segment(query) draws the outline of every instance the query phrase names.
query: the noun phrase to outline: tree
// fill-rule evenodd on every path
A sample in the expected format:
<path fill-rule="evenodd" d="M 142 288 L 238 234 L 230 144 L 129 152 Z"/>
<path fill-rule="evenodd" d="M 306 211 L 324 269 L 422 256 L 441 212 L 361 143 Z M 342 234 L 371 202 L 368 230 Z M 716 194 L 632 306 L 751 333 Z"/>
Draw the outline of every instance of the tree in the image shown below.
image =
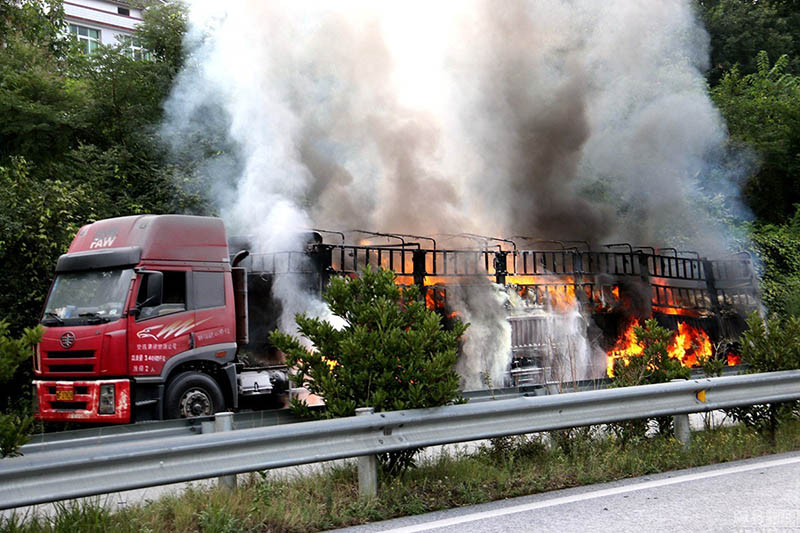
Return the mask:
<path fill-rule="evenodd" d="M 748 365 L 747 373 L 773 372 L 800 368 L 800 317 L 780 318 L 774 315 L 766 322 L 754 311 L 747 319 L 748 328 L 743 334 L 741 340 L 741 352 L 742 362 Z M 732 409 L 728 411 L 734 419 L 757 431 L 766 431 L 774 444 L 776 431 L 779 424 L 790 419 L 797 418 L 800 413 L 800 401 L 789 401 L 770 404 L 747 406 Z"/>
<path fill-rule="evenodd" d="M 0 50 L 0 181 L 0 228 L 0 271 L 5 287 L 0 293 L 0 316 L 8 319 L 13 335 L 36 321 L 57 260 L 79 227 L 97 219 L 148 212 L 155 213 L 177 212 L 208 213 L 208 203 L 197 192 L 187 193 L 182 185 L 186 177 L 180 167 L 169 162 L 165 150 L 159 147 L 155 130 L 162 117 L 162 101 L 167 96 L 175 72 L 161 61 L 133 61 L 120 48 L 102 47 L 90 56 L 80 52 L 76 42 L 64 32 L 62 3 L 54 0 L 0 0 L 0 27 L 6 30 Z M 142 26 L 149 39 L 180 43 L 183 34 L 160 35 L 166 31 L 184 32 L 182 25 L 151 27 L 146 19 Z M 178 10 L 178 5 L 152 8 L 155 13 Z"/>
<path fill-rule="evenodd" d="M 23 156 L 33 163 L 55 159 L 76 144 L 84 125 L 78 121 L 79 110 L 92 105 L 86 94 L 86 86 L 71 74 L 84 60 L 75 50 L 74 43 L 61 33 L 64 23 L 60 3 L 29 0 L 17 3 L 10 0 L 0 0 L 0 20 L 8 23 L 0 49 L 0 117 L 0 165 L 13 156 Z"/>
<path fill-rule="evenodd" d="M 457 398 L 459 378 L 454 369 L 458 354 L 459 339 L 468 326 L 456 320 L 450 330 L 443 329 L 440 316 L 419 301 L 419 289 L 415 286 L 400 290 L 394 283 L 395 274 L 387 269 L 373 270 L 367 267 L 358 278 L 333 278 L 324 296 L 332 312 L 344 320 L 345 326 L 338 330 L 329 322 L 299 314 L 296 319 L 300 334 L 314 346 L 310 350 L 296 337 L 276 331 L 271 336 L 272 343 L 286 354 L 287 364 L 297 370 L 293 377 L 294 383 L 325 399 L 325 411 L 311 411 L 305 402 L 293 401 L 292 408 L 303 417 L 329 418 L 353 416 L 358 407 L 372 407 L 377 411 L 432 407 L 447 404 Z M 414 451 L 388 454 L 381 461 L 386 471 L 392 473 L 401 471 L 413 464 Z"/>
<path fill-rule="evenodd" d="M 3 289 L 0 293 L 0 308 L 14 335 L 22 331 L 23 326 L 35 323 L 38 317 L 52 277 L 58 256 L 65 252 L 73 236 L 83 224 L 96 218 L 95 204 L 103 204 L 103 197 L 95 196 L 88 186 L 77 184 L 69 184 L 59 179 L 39 180 L 32 176 L 28 162 L 21 158 L 13 158 L 7 166 L 0 166 L 0 227 L 4 228 L 0 235 L 0 278 L 3 282 Z"/>
<path fill-rule="evenodd" d="M 673 379 L 688 379 L 691 371 L 679 361 L 668 356 L 668 347 L 675 333 L 659 325 L 655 318 L 646 320 L 644 327 L 635 325 L 634 330 L 637 343 L 644 348 L 641 354 L 624 359 L 618 358 L 614 360 L 612 388 L 669 382 Z M 648 425 L 646 418 L 610 424 L 610 427 L 624 446 L 633 440 L 644 438 Z M 672 432 L 672 417 L 658 417 L 659 433 L 668 434 Z"/>
<path fill-rule="evenodd" d="M 167 3 L 157 2 L 149 2 L 143 13 L 143 24 L 137 29 L 137 37 L 144 48 L 151 52 L 158 63 L 167 65 L 173 77 L 178 73 L 184 64 L 185 56 L 183 46 L 183 38 L 187 29 L 186 5 L 181 1 L 172 1 Z"/>
<path fill-rule="evenodd" d="M 795 215 L 788 223 L 779 225 L 761 224 L 754 226 L 751 232 L 751 241 L 759 260 L 756 264 L 759 268 L 762 301 L 770 312 L 784 318 L 800 315 L 800 206 L 798 206 Z"/>
<path fill-rule="evenodd" d="M 0 320 L 0 384 L 5 384 L 11 380 L 21 363 L 26 360 L 30 360 L 33 354 L 32 347 L 41 340 L 42 330 L 41 326 L 31 329 L 26 329 L 20 338 L 14 340 L 8 336 L 8 325 L 6 321 Z M 18 448 L 29 439 L 29 431 L 33 421 L 32 417 L 11 412 L 13 413 L 0 413 L 0 457 L 18 455 Z"/>
<path fill-rule="evenodd" d="M 760 219 L 774 223 L 782 222 L 794 215 L 794 205 L 800 202 L 800 181 L 796 179 L 800 172 L 800 77 L 785 72 L 790 61 L 788 56 L 782 56 L 771 66 L 767 53 L 762 51 L 758 55 L 756 72 L 744 76 L 736 66 L 726 72 L 718 85 L 711 92 L 712 98 L 723 114 L 728 125 L 733 143 L 748 146 L 755 150 L 761 161 L 760 169 L 746 184 L 744 193 L 749 205 Z"/>
<path fill-rule="evenodd" d="M 698 0 L 699 12 L 711 37 L 711 67 L 708 75 L 710 83 L 715 86 L 725 73 L 735 67 L 745 75 L 757 72 L 756 54 L 762 50 L 774 58 L 786 53 L 793 59 L 788 66 L 790 72 L 800 73 L 800 40 L 796 39 L 800 31 L 800 17 L 794 0 Z"/>

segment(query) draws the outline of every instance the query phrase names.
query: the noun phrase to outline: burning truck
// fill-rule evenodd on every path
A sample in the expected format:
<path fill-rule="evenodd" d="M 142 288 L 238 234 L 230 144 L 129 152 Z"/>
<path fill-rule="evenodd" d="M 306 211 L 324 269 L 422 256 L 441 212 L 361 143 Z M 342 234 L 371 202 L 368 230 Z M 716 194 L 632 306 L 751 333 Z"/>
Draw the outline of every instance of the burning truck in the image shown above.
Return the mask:
<path fill-rule="evenodd" d="M 143 420 L 206 415 L 223 410 L 272 406 L 288 389 L 288 371 L 267 339 L 286 307 L 275 295 L 276 284 L 288 280 L 303 293 L 319 296 L 333 275 L 357 276 L 367 265 L 394 270 L 397 285 L 418 285 L 428 307 L 441 313 L 445 322 L 458 314 L 471 321 L 486 307 L 494 307 L 494 316 L 502 321 L 503 350 L 481 354 L 506 386 L 605 377 L 614 359 L 636 356 L 631 330 L 636 321 L 653 316 L 663 325 L 677 332 L 669 353 L 690 367 L 705 357 L 726 357 L 731 365 L 737 363 L 732 344 L 744 328 L 744 314 L 760 305 L 750 256 L 744 254 L 710 260 L 692 252 L 611 244 L 595 249 L 585 242 L 544 241 L 522 236 L 506 239 L 469 234 L 427 236 L 357 230 L 340 232 L 311 229 L 297 235 L 298 246 L 284 251 L 252 254 L 248 238 L 227 238 L 221 219 L 175 215 L 144 215 L 102 220 L 81 228 L 66 253 L 60 257 L 43 313 L 44 336 L 33 353 L 37 415 L 40 420 L 121 423 Z M 480 298 L 491 293 L 492 302 Z"/>
<path fill-rule="evenodd" d="M 332 275 L 355 275 L 369 264 L 394 270 L 397 285 L 418 285 L 428 307 L 439 311 L 446 321 L 455 316 L 470 321 L 491 304 L 492 296 L 501 291 L 502 320 L 506 327 L 508 354 L 487 354 L 501 362 L 502 386 L 512 386 L 604 378 L 613 374 L 613 360 L 637 356 L 643 349 L 636 343 L 632 328 L 654 316 L 661 325 L 676 332 L 668 353 L 690 368 L 709 357 L 723 358 L 731 366 L 738 364 L 736 341 L 745 327 L 746 313 L 759 308 L 758 286 L 750 255 L 743 253 L 720 259 L 707 259 L 694 252 L 610 243 L 594 250 L 587 242 L 539 240 L 521 235 L 507 239 L 469 234 L 424 236 L 360 231 L 334 232 L 314 230 L 315 240 L 309 241 L 305 250 L 256 255 L 247 260 L 251 271 L 262 273 L 255 284 L 266 294 L 275 275 L 302 275 L 310 291 L 321 292 Z M 485 299 L 464 303 L 463 293 L 472 290 Z M 496 291 L 485 290 L 490 284 Z"/>

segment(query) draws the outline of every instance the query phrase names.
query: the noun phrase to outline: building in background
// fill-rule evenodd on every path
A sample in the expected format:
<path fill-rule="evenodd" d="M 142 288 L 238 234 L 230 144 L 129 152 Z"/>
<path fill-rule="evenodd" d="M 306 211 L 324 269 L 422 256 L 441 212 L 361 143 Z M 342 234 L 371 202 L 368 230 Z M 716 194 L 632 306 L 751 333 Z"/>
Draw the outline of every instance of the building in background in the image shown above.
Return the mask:
<path fill-rule="evenodd" d="M 127 2 L 103 0 L 64 0 L 63 5 L 69 33 L 76 37 L 82 45 L 85 53 L 91 53 L 101 44 L 110 46 L 123 45 L 129 52 L 129 56 L 135 59 L 149 59 L 149 53 L 140 46 L 135 36 L 136 26 L 142 22 L 142 10 Z"/>

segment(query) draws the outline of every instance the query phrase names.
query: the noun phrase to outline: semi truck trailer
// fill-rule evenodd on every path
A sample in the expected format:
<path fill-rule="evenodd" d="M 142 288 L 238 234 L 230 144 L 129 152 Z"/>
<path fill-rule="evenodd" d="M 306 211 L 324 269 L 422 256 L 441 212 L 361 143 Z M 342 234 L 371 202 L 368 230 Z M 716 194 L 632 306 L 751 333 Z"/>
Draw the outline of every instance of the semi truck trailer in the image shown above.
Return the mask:
<path fill-rule="evenodd" d="M 40 420 L 112 423 L 208 415 L 218 411 L 281 406 L 289 389 L 289 371 L 269 342 L 269 332 L 276 328 L 282 307 L 271 292 L 279 276 L 290 276 L 295 287 L 319 297 L 332 275 L 355 276 L 368 265 L 393 269 L 397 285 L 417 285 L 428 307 L 441 313 L 444 324 L 453 313 L 450 290 L 461 294 L 472 285 L 497 284 L 511 296 L 505 304 L 511 331 L 507 385 L 546 383 L 559 378 L 553 370 L 560 344 L 550 336 L 564 308 L 580 309 L 587 328 L 583 337 L 591 340 L 601 357 L 596 378 L 605 377 L 605 352 L 610 358 L 634 319 L 654 317 L 666 328 L 695 330 L 708 351 L 735 364 L 734 342 L 744 328 L 746 312 L 760 308 L 757 281 L 747 253 L 711 260 L 692 252 L 617 244 L 594 247 L 588 243 L 541 240 L 530 237 L 494 238 L 471 234 L 425 236 L 352 230 L 343 232 L 308 229 L 296 233 L 294 250 L 251 254 L 249 238 L 229 237 L 220 218 L 177 215 L 139 215 L 98 221 L 80 228 L 66 253 L 59 258 L 41 319 L 45 332 L 33 355 L 37 416 Z M 693 342 L 686 352 L 697 352 L 701 341 Z"/>

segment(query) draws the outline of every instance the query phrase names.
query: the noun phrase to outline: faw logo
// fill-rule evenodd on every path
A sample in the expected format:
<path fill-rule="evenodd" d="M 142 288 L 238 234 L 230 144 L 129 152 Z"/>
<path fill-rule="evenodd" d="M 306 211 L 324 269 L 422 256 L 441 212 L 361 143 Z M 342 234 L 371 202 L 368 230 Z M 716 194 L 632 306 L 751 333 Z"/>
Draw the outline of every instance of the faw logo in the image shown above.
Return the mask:
<path fill-rule="evenodd" d="M 91 249 L 108 247 L 112 246 L 117 236 L 111 237 L 95 237 L 88 247 Z"/>
<path fill-rule="evenodd" d="M 118 232 L 118 228 L 111 228 L 101 229 L 96 232 L 89 246 L 90 249 L 103 248 L 112 246 L 116 239 Z"/>
<path fill-rule="evenodd" d="M 177 337 L 212 319 L 207 318 L 196 323 L 191 319 L 181 320 L 173 322 L 167 325 L 161 324 L 148 327 L 143 329 L 136 334 L 138 338 L 143 339 L 164 340 Z"/>

